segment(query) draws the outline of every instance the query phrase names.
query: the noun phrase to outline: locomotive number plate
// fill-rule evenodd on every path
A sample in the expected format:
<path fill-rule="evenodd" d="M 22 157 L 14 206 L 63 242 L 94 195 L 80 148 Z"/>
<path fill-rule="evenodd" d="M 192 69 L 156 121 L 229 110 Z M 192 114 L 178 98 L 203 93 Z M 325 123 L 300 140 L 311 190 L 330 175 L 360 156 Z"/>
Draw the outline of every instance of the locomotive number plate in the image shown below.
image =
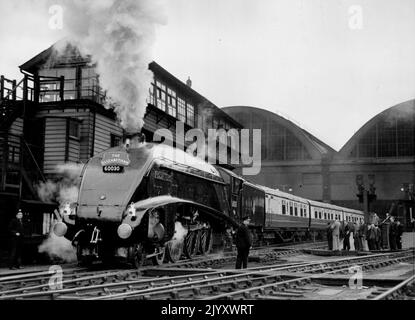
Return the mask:
<path fill-rule="evenodd" d="M 103 166 L 103 172 L 106 173 L 122 173 L 124 171 L 124 167 L 123 166 L 115 165 L 109 165 L 107 166 Z"/>

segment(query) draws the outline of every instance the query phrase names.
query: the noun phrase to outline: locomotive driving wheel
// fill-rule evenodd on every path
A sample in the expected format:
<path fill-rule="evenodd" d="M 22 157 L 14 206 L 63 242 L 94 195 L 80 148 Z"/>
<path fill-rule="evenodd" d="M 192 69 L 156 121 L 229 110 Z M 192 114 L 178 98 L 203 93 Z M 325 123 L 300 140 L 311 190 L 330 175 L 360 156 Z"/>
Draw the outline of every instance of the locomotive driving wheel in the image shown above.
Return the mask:
<path fill-rule="evenodd" d="M 142 244 L 135 244 L 134 246 L 130 247 L 130 259 L 134 267 L 138 269 L 139 268 L 143 266 L 145 258 L 145 253 Z"/>
<path fill-rule="evenodd" d="M 186 236 L 185 238 L 184 245 L 184 253 L 187 258 L 192 259 L 195 254 L 195 249 L 194 249 L 197 235 L 194 231 L 190 231 Z"/>
<path fill-rule="evenodd" d="M 152 257 L 153 263 L 155 265 L 162 265 L 164 261 L 165 255 L 166 249 L 165 251 L 165 246 L 161 246 L 163 247 L 157 247 L 156 249 L 157 253 L 156 255 Z"/>
<path fill-rule="evenodd" d="M 207 228 L 200 231 L 200 253 L 202 254 L 206 254 L 210 252 L 211 246 L 212 235 L 211 234 L 211 229 L 209 228 Z"/>
<path fill-rule="evenodd" d="M 201 238 L 203 230 L 199 230 L 194 232 L 195 234 L 195 241 L 193 247 L 193 255 L 195 255 L 199 254 L 200 250 L 201 242 Z"/>
<path fill-rule="evenodd" d="M 168 260 L 173 263 L 177 262 L 181 257 L 183 252 L 184 242 L 185 241 L 171 240 L 166 243 L 166 255 Z"/>
<path fill-rule="evenodd" d="M 201 250 L 203 254 L 207 254 L 211 252 L 213 244 L 213 230 L 210 228 L 203 230 L 203 232 L 201 244 Z"/>

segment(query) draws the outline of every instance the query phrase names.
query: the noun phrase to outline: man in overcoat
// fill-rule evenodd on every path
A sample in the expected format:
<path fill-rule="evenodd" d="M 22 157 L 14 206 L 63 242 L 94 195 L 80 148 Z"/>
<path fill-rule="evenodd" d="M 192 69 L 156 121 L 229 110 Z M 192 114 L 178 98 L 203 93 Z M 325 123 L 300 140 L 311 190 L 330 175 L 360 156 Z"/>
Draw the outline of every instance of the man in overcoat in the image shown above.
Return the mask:
<path fill-rule="evenodd" d="M 21 269 L 21 259 L 23 243 L 23 235 L 24 231 L 23 220 L 23 214 L 21 210 L 19 210 L 15 218 L 12 219 L 9 225 L 9 232 L 11 237 L 10 241 L 11 247 L 10 245 L 10 250 L 9 265 L 10 269 Z"/>
<path fill-rule="evenodd" d="M 250 223 L 250 218 L 251 217 L 247 216 L 243 218 L 243 222 L 237 230 L 235 239 L 237 250 L 236 269 L 247 268 L 248 257 L 249 255 L 249 251 L 252 245 L 252 237 L 248 228 L 248 226 Z"/>

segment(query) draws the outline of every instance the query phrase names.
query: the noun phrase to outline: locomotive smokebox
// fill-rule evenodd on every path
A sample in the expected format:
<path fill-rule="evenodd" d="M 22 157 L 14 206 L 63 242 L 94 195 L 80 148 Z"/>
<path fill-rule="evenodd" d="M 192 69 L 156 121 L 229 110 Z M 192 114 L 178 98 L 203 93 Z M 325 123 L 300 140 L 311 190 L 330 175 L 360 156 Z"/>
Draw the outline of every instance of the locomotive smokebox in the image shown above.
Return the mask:
<path fill-rule="evenodd" d="M 146 138 L 144 133 L 138 132 L 130 132 L 126 134 L 124 138 L 124 145 L 127 150 L 130 149 L 138 148 L 139 147 L 144 143 L 146 142 Z"/>

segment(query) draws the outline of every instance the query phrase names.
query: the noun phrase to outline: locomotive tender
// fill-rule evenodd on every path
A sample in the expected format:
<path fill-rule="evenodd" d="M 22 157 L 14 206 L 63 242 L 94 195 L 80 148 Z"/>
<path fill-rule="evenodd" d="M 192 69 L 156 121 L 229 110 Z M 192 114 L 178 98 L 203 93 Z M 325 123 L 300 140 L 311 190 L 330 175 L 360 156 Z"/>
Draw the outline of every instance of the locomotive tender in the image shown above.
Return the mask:
<path fill-rule="evenodd" d="M 71 215 L 75 220 L 76 235 L 71 240 L 77 251 L 79 263 L 90 263 L 94 259 L 109 260 L 115 257 L 123 257 L 139 268 L 146 259 L 152 259 L 154 264 L 161 264 L 166 259 L 172 262 L 179 260 L 182 255 L 190 258 L 197 254 L 204 254 L 223 244 L 223 237 L 227 228 L 236 227 L 241 218 L 247 215 L 251 217 L 254 239 L 260 242 L 284 241 L 309 237 L 313 232 L 322 233 L 328 222 L 336 218 L 342 221 L 364 221 L 362 212 L 302 198 L 286 193 L 250 183 L 234 173 L 221 167 L 216 167 L 180 150 L 161 144 L 135 142 L 110 149 L 91 158 L 83 170 L 78 201 Z"/>

